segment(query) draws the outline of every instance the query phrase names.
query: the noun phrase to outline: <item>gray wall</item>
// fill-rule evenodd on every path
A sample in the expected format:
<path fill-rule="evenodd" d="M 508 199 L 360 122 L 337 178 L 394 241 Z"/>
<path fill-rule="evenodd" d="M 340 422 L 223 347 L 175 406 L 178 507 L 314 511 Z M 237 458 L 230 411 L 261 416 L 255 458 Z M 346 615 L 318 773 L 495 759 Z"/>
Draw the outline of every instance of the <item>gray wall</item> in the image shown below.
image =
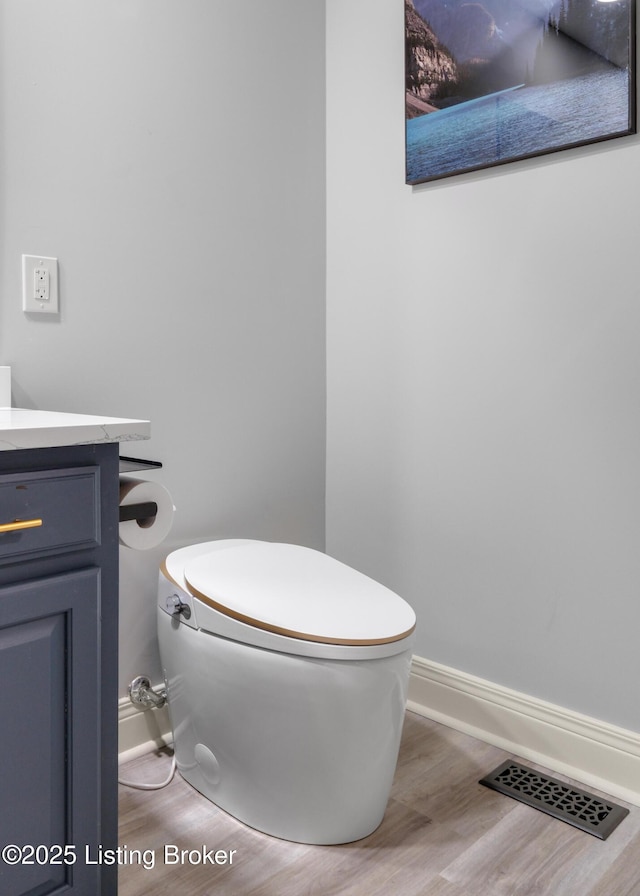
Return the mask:
<path fill-rule="evenodd" d="M 640 184 L 640 142 L 634 137 L 416 188 L 404 186 L 402 6 L 381 0 L 327 0 L 328 264 L 328 385 L 327 550 L 405 594 L 419 614 L 416 654 L 575 710 L 637 731 L 640 669 L 640 373 L 637 200 Z"/>
<path fill-rule="evenodd" d="M 167 549 L 192 541 L 239 536 L 291 541 L 324 547 L 325 324 L 324 165 L 324 5 L 313 0 L 270 0 L 266 3 L 215 0 L 2 0 L 0 7 L 0 70 L 2 155 L 0 168 L 1 252 L 0 362 L 13 366 L 14 406 L 151 419 L 152 441 L 124 447 L 123 452 L 163 461 L 160 479 L 171 491 L 177 508 L 173 532 L 164 548 L 144 554 L 121 550 L 121 692 L 137 672 L 159 678 L 154 616 L 158 561 Z M 27 319 L 21 310 L 20 254 L 56 255 L 60 265 L 61 320 Z"/>

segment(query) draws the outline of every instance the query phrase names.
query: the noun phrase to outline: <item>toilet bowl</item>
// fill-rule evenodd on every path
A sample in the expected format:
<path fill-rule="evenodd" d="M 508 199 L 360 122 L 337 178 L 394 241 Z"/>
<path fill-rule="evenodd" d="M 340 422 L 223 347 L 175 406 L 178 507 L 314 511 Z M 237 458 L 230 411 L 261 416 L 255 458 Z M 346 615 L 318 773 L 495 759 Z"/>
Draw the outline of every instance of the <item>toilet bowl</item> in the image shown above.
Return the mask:
<path fill-rule="evenodd" d="M 283 839 L 312 844 L 335 844 L 358 840 L 373 832 L 383 819 L 395 770 L 405 709 L 416 614 L 403 599 L 376 582 L 320 552 L 294 545 L 242 540 L 224 540 L 185 547 L 170 554 L 161 567 L 158 594 L 158 636 L 178 769 L 183 778 L 220 808 L 255 829 Z"/>

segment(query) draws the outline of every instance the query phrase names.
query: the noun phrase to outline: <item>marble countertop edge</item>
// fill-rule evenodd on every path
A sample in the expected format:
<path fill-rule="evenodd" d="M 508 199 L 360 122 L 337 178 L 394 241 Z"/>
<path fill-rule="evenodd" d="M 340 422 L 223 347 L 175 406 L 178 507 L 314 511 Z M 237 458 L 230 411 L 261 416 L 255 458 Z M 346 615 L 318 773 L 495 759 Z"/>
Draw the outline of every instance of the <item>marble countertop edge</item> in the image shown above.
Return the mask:
<path fill-rule="evenodd" d="M 150 438 L 150 423 L 146 420 L 133 419 L 14 408 L 0 408 L 0 450 L 15 450 L 119 442 L 143 441 Z"/>

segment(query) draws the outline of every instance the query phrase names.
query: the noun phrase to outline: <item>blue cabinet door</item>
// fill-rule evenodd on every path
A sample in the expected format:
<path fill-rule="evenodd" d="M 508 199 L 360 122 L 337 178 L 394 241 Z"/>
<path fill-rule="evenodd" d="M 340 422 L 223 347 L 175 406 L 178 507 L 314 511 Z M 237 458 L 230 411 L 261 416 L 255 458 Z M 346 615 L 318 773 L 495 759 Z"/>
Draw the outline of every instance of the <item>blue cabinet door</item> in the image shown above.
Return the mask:
<path fill-rule="evenodd" d="M 94 566 L 0 587 L 0 740 L 3 756 L 0 766 L 0 850 L 10 845 L 16 848 L 0 854 L 0 893 L 4 896 L 45 896 L 49 894 L 83 896 L 100 892 L 100 866 L 95 863 L 101 833 L 99 820 L 101 747 L 99 702 L 100 594 L 100 570 Z"/>

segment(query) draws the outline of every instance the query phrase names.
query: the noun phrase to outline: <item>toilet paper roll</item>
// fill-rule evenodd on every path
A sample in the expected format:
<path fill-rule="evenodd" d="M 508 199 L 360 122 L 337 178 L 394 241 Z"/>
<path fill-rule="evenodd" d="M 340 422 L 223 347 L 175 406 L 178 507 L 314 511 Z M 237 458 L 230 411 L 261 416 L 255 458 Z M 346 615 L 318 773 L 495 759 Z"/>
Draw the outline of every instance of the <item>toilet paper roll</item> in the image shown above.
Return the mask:
<path fill-rule="evenodd" d="M 175 508 L 171 496 L 165 487 L 158 483 L 129 477 L 120 477 L 120 507 L 138 503 L 155 502 L 159 508 L 156 516 L 145 520 L 129 520 L 119 523 L 119 540 L 121 545 L 136 550 L 145 550 L 158 546 L 167 536 L 171 530 Z"/>

